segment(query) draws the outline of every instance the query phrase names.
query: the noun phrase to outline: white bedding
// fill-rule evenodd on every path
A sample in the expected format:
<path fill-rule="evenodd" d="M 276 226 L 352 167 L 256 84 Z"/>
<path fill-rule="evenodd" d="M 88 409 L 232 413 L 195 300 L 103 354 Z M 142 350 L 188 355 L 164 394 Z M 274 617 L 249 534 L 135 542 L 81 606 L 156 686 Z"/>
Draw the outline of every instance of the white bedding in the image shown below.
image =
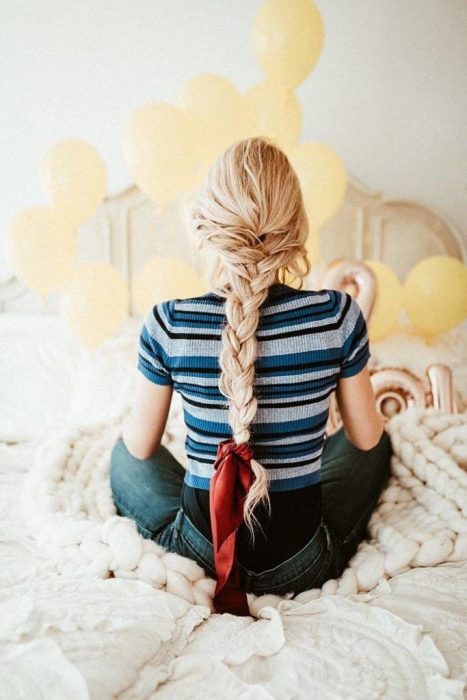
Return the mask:
<path fill-rule="evenodd" d="M 139 321 L 130 318 L 118 337 L 107 343 L 92 361 L 83 361 L 82 353 L 57 319 L 18 315 L 0 315 L 0 441 L 0 573 L 0 699 L 111 698 L 279 698 L 463 698 L 467 668 L 467 560 L 417 568 L 380 582 L 371 592 L 342 596 L 329 594 L 302 604 L 292 600 L 261 608 L 259 619 L 212 614 L 207 606 L 192 604 L 140 581 L 61 574 L 27 533 L 27 514 L 21 510 L 21 493 L 38 445 L 66 422 L 82 426 L 118 415 L 131 388 Z M 457 336 L 447 338 L 441 347 L 424 348 L 423 353 L 408 352 L 406 366 L 423 374 L 423 367 L 415 366 L 417 356 L 423 364 L 442 359 L 452 366 L 458 387 L 465 378 L 465 351 Z M 382 343 L 372 347 L 374 362 L 388 350 Z"/>

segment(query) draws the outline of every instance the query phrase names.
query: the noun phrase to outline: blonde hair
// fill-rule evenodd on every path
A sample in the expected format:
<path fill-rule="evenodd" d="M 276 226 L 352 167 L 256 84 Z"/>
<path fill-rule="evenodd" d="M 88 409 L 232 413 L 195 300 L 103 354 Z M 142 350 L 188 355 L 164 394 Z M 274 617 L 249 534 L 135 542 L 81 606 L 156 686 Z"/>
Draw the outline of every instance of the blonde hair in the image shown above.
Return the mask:
<path fill-rule="evenodd" d="M 257 411 L 258 402 L 254 392 L 255 361 L 258 355 L 258 345 L 255 335 L 260 319 L 260 307 L 266 299 L 271 285 L 278 282 L 289 283 L 297 279 L 299 290 L 311 268 L 305 245 L 309 228 L 298 177 L 284 152 L 267 137 L 251 137 L 232 144 L 214 161 L 201 188 L 190 205 L 189 222 L 195 236 L 195 247 L 209 251 L 213 260 L 209 275 L 212 291 L 225 299 L 225 312 L 227 321 L 222 330 L 222 346 L 219 361 L 221 369 L 219 389 L 229 400 L 228 420 L 236 444 L 247 443 L 250 438 L 250 427 Z M 251 464 L 255 479 L 244 502 L 244 520 L 254 541 L 253 520 L 259 524 L 252 510 L 262 501 L 266 502 L 270 513 L 267 470 L 253 458 Z"/>

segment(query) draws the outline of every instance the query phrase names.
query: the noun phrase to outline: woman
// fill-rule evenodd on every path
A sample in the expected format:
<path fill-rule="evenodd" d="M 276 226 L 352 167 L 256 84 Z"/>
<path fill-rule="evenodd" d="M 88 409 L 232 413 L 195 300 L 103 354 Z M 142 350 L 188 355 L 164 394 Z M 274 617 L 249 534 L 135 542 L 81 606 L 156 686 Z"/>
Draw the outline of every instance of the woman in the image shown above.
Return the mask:
<path fill-rule="evenodd" d="M 367 524 L 390 475 L 391 442 L 377 411 L 367 365 L 370 355 L 366 323 L 357 302 L 348 294 L 334 290 L 302 290 L 303 280 L 310 270 L 305 244 L 309 229 L 298 178 L 285 154 L 266 138 L 256 137 L 233 143 L 214 163 L 192 207 L 190 219 L 197 246 L 208 255 L 203 256 L 211 291 L 199 297 L 164 301 L 151 308 L 141 330 L 138 360 L 138 382 L 133 410 L 111 455 L 111 486 L 118 513 L 135 519 L 139 532 L 168 549 L 197 561 L 217 581 L 214 601 L 215 611 L 249 615 L 246 592 L 287 594 L 322 586 L 327 579 L 339 577 L 367 532 Z M 185 445 L 188 463 L 187 472 L 161 443 L 174 388 L 182 396 L 187 436 Z M 331 395 L 335 391 L 343 426 L 328 439 L 325 433 Z M 284 283 L 297 281 L 297 288 Z"/>

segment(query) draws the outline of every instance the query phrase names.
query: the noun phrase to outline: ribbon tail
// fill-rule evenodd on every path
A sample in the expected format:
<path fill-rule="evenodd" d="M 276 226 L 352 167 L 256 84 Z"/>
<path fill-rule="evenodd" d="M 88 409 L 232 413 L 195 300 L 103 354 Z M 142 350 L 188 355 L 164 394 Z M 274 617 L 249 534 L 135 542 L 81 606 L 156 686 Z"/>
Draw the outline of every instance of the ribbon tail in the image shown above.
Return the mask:
<path fill-rule="evenodd" d="M 227 612 L 238 615 L 250 615 L 246 592 L 242 591 L 240 585 L 240 573 L 237 560 L 237 532 L 239 525 L 243 522 L 242 499 L 236 485 L 242 485 L 247 492 L 250 474 L 242 474 L 241 465 L 236 462 L 232 455 L 228 455 L 225 459 L 216 461 L 216 471 L 211 481 L 210 492 L 210 513 L 216 575 L 217 579 L 213 602 L 216 612 L 221 613 Z"/>
<path fill-rule="evenodd" d="M 220 567 L 216 585 L 213 602 L 216 612 L 221 613 L 227 612 L 233 614 L 241 616 L 250 616 L 248 601 L 246 594 L 240 587 L 240 573 L 236 556 L 236 551 L 237 531 L 233 531 L 220 548 L 217 559 L 216 570 Z"/>

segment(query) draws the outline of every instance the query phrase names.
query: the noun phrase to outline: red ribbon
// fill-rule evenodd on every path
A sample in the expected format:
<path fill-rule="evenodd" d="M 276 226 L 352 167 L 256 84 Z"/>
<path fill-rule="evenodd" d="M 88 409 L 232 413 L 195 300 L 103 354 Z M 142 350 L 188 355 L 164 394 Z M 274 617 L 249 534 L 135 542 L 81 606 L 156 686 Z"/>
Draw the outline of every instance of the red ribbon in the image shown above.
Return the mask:
<path fill-rule="evenodd" d="M 252 449 L 245 443 L 237 445 L 232 438 L 221 442 L 218 446 L 217 455 L 214 464 L 215 472 L 210 483 L 210 513 L 215 565 L 217 581 L 213 602 L 216 612 L 221 613 L 227 612 L 237 615 L 250 615 L 246 593 L 241 590 L 236 548 L 237 540 L 237 530 L 244 520 L 243 515 L 244 499 L 255 478 L 251 469 Z"/>

